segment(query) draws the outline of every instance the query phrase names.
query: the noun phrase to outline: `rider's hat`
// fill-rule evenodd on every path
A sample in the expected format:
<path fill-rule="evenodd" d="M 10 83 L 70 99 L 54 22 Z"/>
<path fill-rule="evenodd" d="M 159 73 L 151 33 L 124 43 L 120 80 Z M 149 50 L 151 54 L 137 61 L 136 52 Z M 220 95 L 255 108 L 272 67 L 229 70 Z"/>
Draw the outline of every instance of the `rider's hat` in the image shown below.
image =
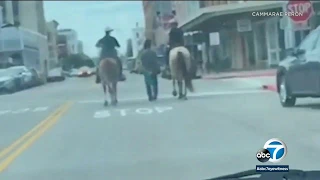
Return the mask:
<path fill-rule="evenodd" d="M 105 30 L 105 32 L 109 32 L 113 31 L 113 29 L 109 27 L 106 27 Z"/>

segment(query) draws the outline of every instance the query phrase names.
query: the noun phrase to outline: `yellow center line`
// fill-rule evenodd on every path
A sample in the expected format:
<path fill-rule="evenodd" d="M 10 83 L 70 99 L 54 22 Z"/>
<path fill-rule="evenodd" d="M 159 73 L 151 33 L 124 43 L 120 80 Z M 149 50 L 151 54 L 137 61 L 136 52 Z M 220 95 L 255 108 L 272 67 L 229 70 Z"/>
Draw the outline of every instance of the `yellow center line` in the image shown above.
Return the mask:
<path fill-rule="evenodd" d="M 42 121 L 32 129 L 24 135 L 18 139 L 12 144 L 8 147 L 2 151 L 0 153 L 0 159 L 2 158 L 15 149 L 17 146 L 28 138 L 35 132 L 47 123 L 57 114 L 64 108 L 65 104 L 63 105 L 62 105 L 51 114 L 44 120 Z"/>
<path fill-rule="evenodd" d="M 44 123 L 43 126 L 38 127 L 39 131 L 36 132 L 11 154 L 3 161 L 0 164 L 0 172 L 3 172 L 15 159 L 27 149 L 38 139 L 48 130 L 60 119 L 62 115 L 66 113 L 67 109 L 68 111 L 72 105 L 72 103 L 66 103 L 60 108 L 51 116 L 47 119 L 47 122 L 49 123 Z M 23 138 L 26 139 L 26 138 L 27 137 Z"/>

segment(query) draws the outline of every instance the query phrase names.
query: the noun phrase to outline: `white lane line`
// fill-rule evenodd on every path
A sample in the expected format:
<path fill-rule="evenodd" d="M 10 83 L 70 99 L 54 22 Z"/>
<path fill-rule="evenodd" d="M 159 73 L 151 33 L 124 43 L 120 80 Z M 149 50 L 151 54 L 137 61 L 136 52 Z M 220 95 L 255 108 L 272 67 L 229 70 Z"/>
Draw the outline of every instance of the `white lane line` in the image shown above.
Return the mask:
<path fill-rule="evenodd" d="M 236 95 L 245 94 L 264 93 L 270 93 L 269 91 L 261 90 L 250 90 L 246 91 L 224 91 L 218 92 L 220 91 L 210 92 L 209 92 L 191 93 L 187 96 L 189 97 L 196 97 L 209 96 L 228 95 Z M 148 99 L 144 96 L 142 97 L 131 98 L 125 99 L 120 99 L 119 101 L 125 102 L 132 101 L 139 101 Z M 101 103 L 102 99 L 98 99 L 100 100 L 86 100 L 78 101 L 77 103 L 83 104 L 94 103 Z M 170 94 L 167 94 L 159 96 L 159 99 L 170 99 L 174 97 Z"/>

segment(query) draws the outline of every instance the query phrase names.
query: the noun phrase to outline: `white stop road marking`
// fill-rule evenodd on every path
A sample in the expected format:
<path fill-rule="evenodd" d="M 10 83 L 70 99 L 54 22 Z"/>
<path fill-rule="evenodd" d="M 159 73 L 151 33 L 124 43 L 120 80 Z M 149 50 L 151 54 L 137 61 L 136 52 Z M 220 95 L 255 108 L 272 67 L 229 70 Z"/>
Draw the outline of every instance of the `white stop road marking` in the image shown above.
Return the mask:
<path fill-rule="evenodd" d="M 14 110 L 0 110 L 0 117 L 1 115 L 12 114 L 21 114 L 29 112 L 41 112 L 46 111 L 50 108 L 48 107 L 37 107 L 35 108 L 25 108 Z"/>
<path fill-rule="evenodd" d="M 161 107 L 145 108 L 127 109 L 106 110 L 97 111 L 95 112 L 93 117 L 96 118 L 105 118 L 110 117 L 113 115 L 125 116 L 135 114 L 144 115 L 148 115 L 156 113 L 159 114 L 173 109 L 173 107 L 167 106 L 165 107 Z"/>

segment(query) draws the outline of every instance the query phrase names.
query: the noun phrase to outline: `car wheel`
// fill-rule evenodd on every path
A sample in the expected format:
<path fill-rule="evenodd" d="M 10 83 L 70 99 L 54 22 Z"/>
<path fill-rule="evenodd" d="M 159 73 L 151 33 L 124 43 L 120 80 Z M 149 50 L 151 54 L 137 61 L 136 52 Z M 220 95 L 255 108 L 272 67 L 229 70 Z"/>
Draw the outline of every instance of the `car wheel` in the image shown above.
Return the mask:
<path fill-rule="evenodd" d="M 288 92 L 288 88 L 285 78 L 285 76 L 283 76 L 280 78 L 279 87 L 279 96 L 280 102 L 283 107 L 293 107 L 295 105 L 296 101 L 296 97 L 292 96 L 288 93 L 289 91 Z"/>

